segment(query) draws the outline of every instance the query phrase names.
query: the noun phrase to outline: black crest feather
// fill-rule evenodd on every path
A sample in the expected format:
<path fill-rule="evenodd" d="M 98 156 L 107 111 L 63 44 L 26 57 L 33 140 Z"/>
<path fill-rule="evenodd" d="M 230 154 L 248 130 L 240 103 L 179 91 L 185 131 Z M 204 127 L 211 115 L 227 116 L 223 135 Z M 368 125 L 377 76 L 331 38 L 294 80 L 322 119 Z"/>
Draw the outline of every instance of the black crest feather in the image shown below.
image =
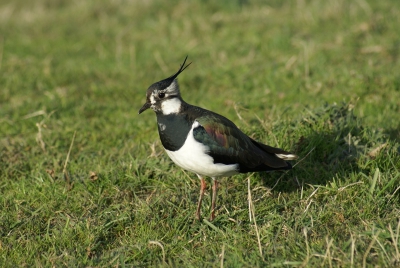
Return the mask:
<path fill-rule="evenodd" d="M 186 56 L 183 63 L 181 65 L 180 69 L 173 75 L 167 78 L 169 81 L 169 79 L 173 80 L 182 72 L 189 66 L 192 62 L 191 62 L 185 66 L 186 61 L 188 57 L 189 56 Z"/>
<path fill-rule="evenodd" d="M 147 95 L 152 94 L 153 91 L 156 90 L 163 90 L 170 86 L 180 73 L 184 71 L 191 63 L 185 65 L 188 57 L 187 55 L 179 70 L 173 75 L 167 78 L 153 84 L 149 87 L 147 91 Z"/>

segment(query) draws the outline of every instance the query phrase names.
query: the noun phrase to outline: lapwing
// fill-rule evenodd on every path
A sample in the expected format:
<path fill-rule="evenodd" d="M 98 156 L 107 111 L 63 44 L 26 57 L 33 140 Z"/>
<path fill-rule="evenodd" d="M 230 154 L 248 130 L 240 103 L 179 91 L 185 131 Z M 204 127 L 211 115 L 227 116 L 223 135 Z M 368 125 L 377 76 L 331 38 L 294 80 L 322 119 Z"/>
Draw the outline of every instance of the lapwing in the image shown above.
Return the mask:
<path fill-rule="evenodd" d="M 223 116 L 208 110 L 188 104 L 182 99 L 177 79 L 178 75 L 186 69 L 191 63 L 186 65 L 187 56 L 180 68 L 174 75 L 153 84 L 146 91 L 146 103 L 139 109 L 139 114 L 150 108 L 156 113 L 159 136 L 166 152 L 175 164 L 186 170 L 196 173 L 201 182 L 200 193 L 195 217 L 200 221 L 201 215 L 200 210 L 206 187 L 205 176 L 211 177 L 213 182 L 211 212 L 210 220 L 215 219 L 215 208 L 217 196 L 218 178 L 230 176 L 240 173 L 285 170 L 291 169 L 292 165 L 286 161 L 297 159 L 296 155 L 279 148 L 272 147 L 256 141 L 245 134 L 231 121 Z"/>

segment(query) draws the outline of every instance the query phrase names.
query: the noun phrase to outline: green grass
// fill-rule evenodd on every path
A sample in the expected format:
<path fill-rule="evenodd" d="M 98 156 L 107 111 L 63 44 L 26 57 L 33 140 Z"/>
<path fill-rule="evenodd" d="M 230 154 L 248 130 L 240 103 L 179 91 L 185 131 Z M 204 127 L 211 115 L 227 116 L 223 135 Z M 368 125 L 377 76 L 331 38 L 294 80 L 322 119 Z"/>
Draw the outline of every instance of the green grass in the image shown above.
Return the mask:
<path fill-rule="evenodd" d="M 400 148 L 400 29 L 400 1 L 270 1 L 266 4 L 261 1 L 111 1 L 107 2 L 47 0 L 25 1 L 0 1 L 0 267 L 33 266 L 81 266 L 98 267 L 119 266 L 252 267 L 256 266 L 281 267 L 389 267 L 400 266 Z M 171 162 L 163 151 L 157 135 L 154 112 L 147 111 L 139 116 L 137 112 L 145 100 L 145 91 L 149 85 L 174 73 L 187 54 L 193 63 L 179 78 L 183 98 L 190 103 L 213 110 L 230 118 L 245 132 L 260 141 L 292 151 L 301 157 L 288 173 L 246 174 L 222 179 L 218 202 L 217 217 L 213 222 L 193 220 L 200 183 L 195 175 L 182 170 Z M 249 220 L 248 177 L 256 222 Z M 210 198 L 207 194 L 202 210 L 204 216 L 209 214 Z"/>

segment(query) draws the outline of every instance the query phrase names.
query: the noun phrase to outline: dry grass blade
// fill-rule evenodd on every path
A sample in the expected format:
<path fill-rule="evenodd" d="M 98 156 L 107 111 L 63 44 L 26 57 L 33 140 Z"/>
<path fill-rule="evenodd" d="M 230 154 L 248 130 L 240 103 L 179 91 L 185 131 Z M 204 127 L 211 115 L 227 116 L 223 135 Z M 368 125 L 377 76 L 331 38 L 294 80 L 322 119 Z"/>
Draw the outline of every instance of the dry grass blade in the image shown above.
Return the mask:
<path fill-rule="evenodd" d="M 45 127 L 46 129 L 45 121 L 51 117 L 55 111 L 56 110 L 51 111 L 48 115 L 44 110 L 40 110 L 33 113 L 27 115 L 23 117 L 23 119 L 27 119 L 38 116 L 43 115 L 45 115 L 45 117 L 41 122 L 37 123 L 36 122 L 37 129 L 38 127 L 38 132 L 36 136 L 36 141 L 39 145 L 43 152 L 46 152 L 46 145 L 44 141 L 43 142 L 42 128 Z"/>
<path fill-rule="evenodd" d="M 350 262 L 352 268 L 354 265 L 354 259 L 355 247 L 355 243 L 356 239 L 354 237 L 352 233 L 351 236 L 351 252 L 350 257 L 351 255 L 351 260 Z"/>
<path fill-rule="evenodd" d="M 39 110 L 39 111 L 34 112 L 26 115 L 21 118 L 23 119 L 27 119 L 38 116 L 43 115 L 47 114 L 45 113 L 47 112 L 43 110 Z"/>
<path fill-rule="evenodd" d="M 388 145 L 387 141 L 386 143 L 382 144 L 369 152 L 368 155 L 373 158 L 375 158 L 381 151 L 383 149 Z"/>
<path fill-rule="evenodd" d="M 40 123 L 36 123 L 37 129 L 38 127 L 38 132 L 36 136 L 36 140 L 43 152 L 46 152 L 45 146 L 46 148 L 46 146 L 43 140 L 42 131 L 42 124 Z"/>
<path fill-rule="evenodd" d="M 244 123 L 245 123 L 246 126 L 250 126 L 249 125 L 242 117 L 239 112 L 239 108 L 237 104 L 238 103 L 234 103 L 234 104 L 233 106 L 236 113 L 236 114 L 240 120 Z"/>
<path fill-rule="evenodd" d="M 0 69 L 1 71 L 3 56 L 4 44 L 4 40 L 3 36 L 0 36 Z"/>
<path fill-rule="evenodd" d="M 400 219 L 397 226 L 397 228 L 396 233 L 394 233 L 392 228 L 390 224 L 389 225 L 389 229 L 388 227 L 391 236 L 392 242 L 395 248 L 396 253 L 394 257 L 396 263 L 400 263 L 400 254 L 398 244 L 399 246 L 399 241 L 400 223 Z"/>
<path fill-rule="evenodd" d="M 162 242 L 156 241 L 149 241 L 148 244 L 152 245 L 156 245 L 160 247 L 162 251 L 163 261 L 164 265 L 166 263 L 165 260 L 166 259 L 164 247 L 161 243 Z"/>
<path fill-rule="evenodd" d="M 248 198 L 250 214 L 249 216 L 250 218 L 250 223 L 253 218 L 254 222 L 254 225 L 256 233 L 260 257 L 264 260 L 262 248 L 259 231 L 258 228 L 256 219 L 255 215 L 255 211 L 254 206 L 252 200 L 251 190 L 250 183 L 250 179 L 253 174 L 253 173 L 247 178 L 248 182 Z"/>
<path fill-rule="evenodd" d="M 370 250 L 371 250 L 379 235 L 380 231 L 378 231 L 373 237 L 363 256 L 363 266 L 362 266 L 363 268 L 367 267 L 367 258 L 370 252 Z"/>
<path fill-rule="evenodd" d="M 66 181 L 68 185 L 68 189 L 71 189 L 72 187 L 71 181 L 67 171 L 67 166 L 69 161 L 70 155 L 72 149 L 76 134 L 76 132 L 75 130 L 71 141 L 71 142 L 66 158 L 63 169 L 63 173 Z"/>
<path fill-rule="evenodd" d="M 301 267 L 306 267 L 309 261 L 310 257 L 310 252 L 309 245 L 308 241 L 307 228 L 303 228 L 303 232 L 305 239 L 307 254 L 306 258 L 300 266 Z"/>
<path fill-rule="evenodd" d="M 224 267 L 224 263 L 225 247 L 225 243 L 224 245 L 223 243 L 221 252 L 220 257 L 221 261 L 220 262 L 220 268 L 223 268 Z"/>

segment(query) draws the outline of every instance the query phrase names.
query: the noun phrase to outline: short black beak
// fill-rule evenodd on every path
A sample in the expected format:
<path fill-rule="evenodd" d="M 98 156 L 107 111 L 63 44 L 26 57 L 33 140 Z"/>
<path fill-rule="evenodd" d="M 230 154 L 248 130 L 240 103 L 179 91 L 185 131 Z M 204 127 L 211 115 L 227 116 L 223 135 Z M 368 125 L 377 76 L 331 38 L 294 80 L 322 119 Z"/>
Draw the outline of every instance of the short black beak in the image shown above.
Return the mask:
<path fill-rule="evenodd" d="M 151 103 L 146 102 L 139 111 L 138 114 L 140 114 L 151 107 Z"/>

